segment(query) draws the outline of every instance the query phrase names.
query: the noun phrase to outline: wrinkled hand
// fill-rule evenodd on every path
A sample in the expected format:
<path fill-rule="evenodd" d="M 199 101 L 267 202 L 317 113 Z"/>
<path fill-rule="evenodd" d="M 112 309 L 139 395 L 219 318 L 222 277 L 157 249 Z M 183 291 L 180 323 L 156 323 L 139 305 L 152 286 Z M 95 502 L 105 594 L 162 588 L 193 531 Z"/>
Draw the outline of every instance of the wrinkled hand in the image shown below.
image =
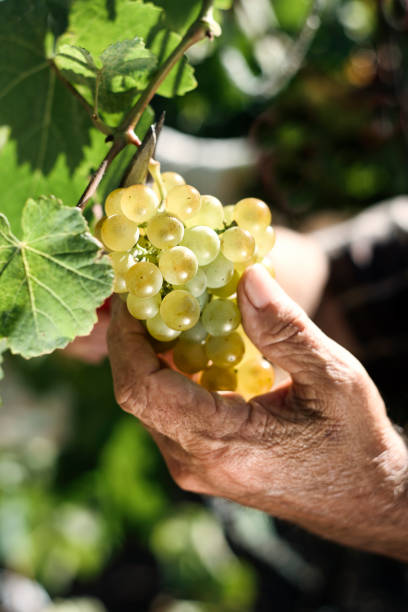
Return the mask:
<path fill-rule="evenodd" d="M 108 339 L 116 397 L 122 408 L 140 419 L 155 439 L 175 480 L 181 487 L 191 491 L 224 497 L 294 522 L 321 535 L 346 544 L 391 555 L 408 560 L 407 482 L 408 460 L 405 444 L 388 420 L 382 400 L 375 386 L 361 365 L 351 354 L 324 335 L 259 265 L 246 270 L 239 288 L 239 303 L 246 332 L 267 359 L 290 373 L 292 379 L 269 393 L 246 402 L 239 395 L 211 393 L 161 363 L 152 349 L 141 325 L 127 314 L 125 307 L 117 301 Z"/>

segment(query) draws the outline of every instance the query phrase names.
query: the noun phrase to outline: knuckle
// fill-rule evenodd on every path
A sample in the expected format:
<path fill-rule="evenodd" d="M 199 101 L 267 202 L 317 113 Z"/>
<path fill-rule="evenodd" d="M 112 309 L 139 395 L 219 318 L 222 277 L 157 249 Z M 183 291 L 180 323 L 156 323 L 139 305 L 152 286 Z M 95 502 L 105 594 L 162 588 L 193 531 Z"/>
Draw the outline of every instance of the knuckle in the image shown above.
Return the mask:
<path fill-rule="evenodd" d="M 295 343 L 302 340 L 302 336 L 306 328 L 306 316 L 301 312 L 294 313 L 287 319 L 278 318 L 273 321 L 269 321 L 268 328 L 260 333 L 261 344 L 268 349 L 272 348 L 276 349 L 280 344 Z"/>

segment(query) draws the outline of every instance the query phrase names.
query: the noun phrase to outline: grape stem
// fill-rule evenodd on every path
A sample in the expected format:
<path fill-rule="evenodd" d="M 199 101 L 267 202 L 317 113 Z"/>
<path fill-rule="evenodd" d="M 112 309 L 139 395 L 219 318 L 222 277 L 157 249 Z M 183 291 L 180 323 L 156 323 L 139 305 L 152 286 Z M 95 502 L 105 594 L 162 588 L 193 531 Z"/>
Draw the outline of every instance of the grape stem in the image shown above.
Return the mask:
<path fill-rule="evenodd" d="M 148 105 L 172 69 L 190 47 L 206 38 L 212 39 L 221 34 L 221 29 L 218 23 L 214 20 L 213 13 L 214 0 L 203 0 L 201 11 L 180 42 L 159 69 L 135 105 L 129 112 L 119 126 L 113 132 L 106 126 L 107 141 L 113 141 L 111 148 L 101 163 L 97 171 L 92 177 L 77 205 L 82 210 L 96 191 L 107 169 L 119 153 L 129 144 L 136 146 L 140 146 L 140 141 L 135 133 L 135 129 Z M 65 79 L 56 66 L 52 65 L 60 79 Z M 103 131 L 95 122 L 99 119 L 90 115 L 98 130 Z M 75 96 L 83 97 L 73 88 Z M 90 106 L 83 98 L 80 103 Z"/>

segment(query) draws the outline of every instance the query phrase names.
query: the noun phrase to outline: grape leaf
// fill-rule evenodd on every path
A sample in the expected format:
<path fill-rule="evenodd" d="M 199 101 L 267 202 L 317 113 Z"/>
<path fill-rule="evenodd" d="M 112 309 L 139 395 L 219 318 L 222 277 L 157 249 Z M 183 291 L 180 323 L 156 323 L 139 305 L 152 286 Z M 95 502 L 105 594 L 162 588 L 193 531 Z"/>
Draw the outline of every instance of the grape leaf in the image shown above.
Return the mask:
<path fill-rule="evenodd" d="M 64 206 L 53 197 L 43 197 L 36 200 L 29 199 L 26 204 L 22 215 L 23 241 L 18 240 L 11 232 L 9 224 L 5 215 L 0 215 L 0 337 L 5 337 L 11 351 L 28 358 L 51 352 L 57 348 L 62 348 L 77 336 L 89 334 L 96 320 L 96 309 L 112 291 L 112 269 L 106 259 L 97 259 L 100 245 L 87 231 L 86 223 L 81 212 L 77 209 Z"/>
<path fill-rule="evenodd" d="M 18 142 L 17 150 L 19 163 L 28 162 L 32 170 L 48 174 L 54 167 L 60 153 L 66 157 L 68 167 L 72 171 L 78 166 L 83 157 L 83 147 L 89 144 L 89 128 L 91 123 L 87 114 L 76 99 L 64 86 L 50 67 L 45 51 L 47 35 L 48 11 L 47 3 L 40 0 L 4 0 L 0 5 L 0 125 L 8 125 L 11 130 L 11 138 Z"/>
<path fill-rule="evenodd" d="M 180 41 L 182 36 L 166 28 L 165 12 L 160 8 L 150 3 L 144 3 L 132 0 L 117 0 L 112 12 L 106 0 L 73 0 L 70 16 L 69 30 L 60 38 L 60 45 L 67 44 L 84 47 L 90 51 L 94 57 L 100 55 L 112 42 L 137 37 L 144 40 L 147 48 L 158 58 L 159 66 L 163 63 Z M 166 97 L 183 94 L 195 88 L 197 83 L 194 77 L 194 71 L 185 57 L 176 65 L 160 87 L 158 93 Z"/>

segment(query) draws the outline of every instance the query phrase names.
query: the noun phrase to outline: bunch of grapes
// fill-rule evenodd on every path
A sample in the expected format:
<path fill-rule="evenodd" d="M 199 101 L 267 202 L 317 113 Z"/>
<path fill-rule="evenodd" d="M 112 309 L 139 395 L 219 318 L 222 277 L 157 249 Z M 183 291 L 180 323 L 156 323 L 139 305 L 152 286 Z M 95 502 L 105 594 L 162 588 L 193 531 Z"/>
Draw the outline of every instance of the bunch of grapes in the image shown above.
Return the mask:
<path fill-rule="evenodd" d="M 237 302 L 237 287 L 241 276 L 246 267 L 256 262 L 262 262 L 273 276 L 273 271 L 265 258 L 274 246 L 275 233 L 271 225 L 271 214 L 267 204 L 255 198 L 246 198 L 233 205 L 224 207 L 216 197 L 202 195 L 176 172 L 156 173 L 154 187 L 140 184 L 114 190 L 107 198 L 105 204 L 105 216 L 97 225 L 96 234 L 109 252 L 115 274 L 114 291 L 120 294 L 132 316 L 144 322 L 151 337 L 160 344 L 159 352 L 173 349 L 173 362 L 177 369 L 188 375 L 195 375 L 201 385 L 211 391 L 237 391 L 247 398 L 270 390 L 274 381 L 274 369 L 262 356 L 246 335 L 241 325 L 241 317 Z"/>

